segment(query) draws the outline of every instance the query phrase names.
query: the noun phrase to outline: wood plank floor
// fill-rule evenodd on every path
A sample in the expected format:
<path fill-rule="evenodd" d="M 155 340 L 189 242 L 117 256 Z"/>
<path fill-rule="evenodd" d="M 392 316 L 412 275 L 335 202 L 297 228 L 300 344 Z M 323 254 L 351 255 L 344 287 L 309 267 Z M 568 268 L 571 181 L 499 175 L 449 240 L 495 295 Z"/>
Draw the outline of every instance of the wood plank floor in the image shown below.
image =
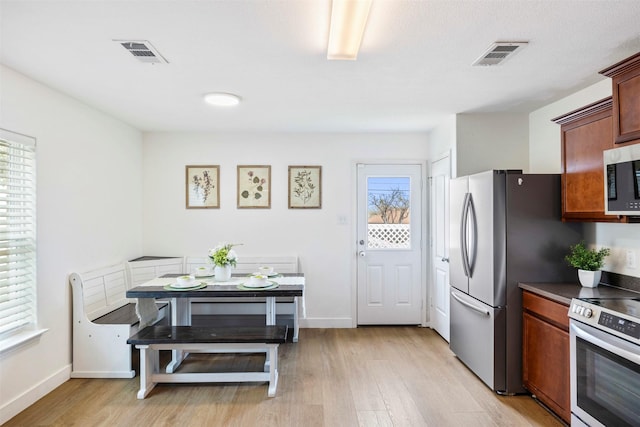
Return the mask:
<path fill-rule="evenodd" d="M 71 379 L 6 423 L 6 427 L 19 426 L 328 426 L 563 426 L 529 396 L 499 396 L 492 392 L 457 360 L 441 337 L 430 329 L 413 327 L 361 327 L 353 329 L 300 329 L 300 343 L 288 343 L 280 346 L 278 391 L 275 398 L 268 398 L 266 384 L 159 384 L 144 401 L 135 399 L 140 379 Z M 264 360 L 264 355 L 190 355 L 182 368 L 186 370 L 197 370 L 215 361 L 228 369 L 241 369 L 250 364 L 259 368 Z"/>

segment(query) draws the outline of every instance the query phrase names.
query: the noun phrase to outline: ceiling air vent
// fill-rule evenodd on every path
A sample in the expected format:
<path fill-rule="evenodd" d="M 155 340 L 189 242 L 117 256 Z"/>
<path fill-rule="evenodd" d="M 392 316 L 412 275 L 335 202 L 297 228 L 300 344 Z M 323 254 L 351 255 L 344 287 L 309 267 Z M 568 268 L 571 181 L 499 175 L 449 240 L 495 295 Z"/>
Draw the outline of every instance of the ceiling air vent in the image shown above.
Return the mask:
<path fill-rule="evenodd" d="M 169 63 L 152 45 L 149 41 L 143 40 L 113 40 L 120 44 L 136 58 L 140 61 L 146 63 Z"/>
<path fill-rule="evenodd" d="M 500 64 L 524 48 L 528 42 L 495 42 L 489 47 L 485 53 L 478 58 L 472 65 L 477 66 L 492 66 Z"/>

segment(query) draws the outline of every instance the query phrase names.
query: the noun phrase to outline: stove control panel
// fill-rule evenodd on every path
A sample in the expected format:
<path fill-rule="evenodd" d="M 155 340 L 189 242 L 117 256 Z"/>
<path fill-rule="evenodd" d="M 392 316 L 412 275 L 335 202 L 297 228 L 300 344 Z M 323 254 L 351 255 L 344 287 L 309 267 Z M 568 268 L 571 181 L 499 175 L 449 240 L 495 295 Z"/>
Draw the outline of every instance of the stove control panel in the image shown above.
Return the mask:
<path fill-rule="evenodd" d="M 637 316 L 632 315 L 601 306 L 601 305 L 578 299 L 573 299 L 570 306 L 568 315 L 571 318 L 590 325 L 596 328 L 634 342 L 640 343 L 640 323 Z"/>
<path fill-rule="evenodd" d="M 626 335 L 636 339 L 640 339 L 640 325 L 632 321 L 627 320 L 615 315 L 603 312 L 600 316 L 598 323 L 600 325 L 619 332 Z"/>

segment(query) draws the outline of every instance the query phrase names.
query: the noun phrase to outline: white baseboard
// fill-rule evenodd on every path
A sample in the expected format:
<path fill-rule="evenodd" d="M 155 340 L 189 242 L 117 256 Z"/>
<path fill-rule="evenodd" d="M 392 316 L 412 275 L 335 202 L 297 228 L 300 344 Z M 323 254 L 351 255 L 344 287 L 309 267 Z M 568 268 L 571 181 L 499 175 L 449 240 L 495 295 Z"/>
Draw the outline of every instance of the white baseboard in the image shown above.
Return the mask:
<path fill-rule="evenodd" d="M 0 425 L 5 423 L 44 396 L 65 382 L 70 379 L 71 369 L 71 364 L 69 364 L 15 398 L 0 407 Z"/>
<path fill-rule="evenodd" d="M 348 317 L 343 318 L 305 318 L 299 320 L 300 324 L 300 328 L 353 328 L 353 323 L 352 318 Z"/>

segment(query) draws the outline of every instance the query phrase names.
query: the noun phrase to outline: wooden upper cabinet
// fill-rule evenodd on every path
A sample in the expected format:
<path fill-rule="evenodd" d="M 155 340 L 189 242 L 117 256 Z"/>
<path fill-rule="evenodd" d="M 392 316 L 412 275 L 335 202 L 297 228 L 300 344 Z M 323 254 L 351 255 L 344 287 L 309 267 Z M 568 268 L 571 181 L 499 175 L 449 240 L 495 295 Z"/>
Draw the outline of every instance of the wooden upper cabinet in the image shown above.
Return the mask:
<path fill-rule="evenodd" d="M 616 144 L 631 142 L 640 143 L 640 53 L 638 53 L 600 72 L 600 73 L 612 79 L 613 88 L 612 92 L 613 98 L 613 136 Z"/>
<path fill-rule="evenodd" d="M 605 215 L 604 192 L 603 150 L 614 148 L 612 130 L 612 98 L 609 97 L 556 118 L 552 120 L 561 125 L 562 157 L 562 219 L 568 221 L 625 222 L 627 218 L 615 215 Z"/>

